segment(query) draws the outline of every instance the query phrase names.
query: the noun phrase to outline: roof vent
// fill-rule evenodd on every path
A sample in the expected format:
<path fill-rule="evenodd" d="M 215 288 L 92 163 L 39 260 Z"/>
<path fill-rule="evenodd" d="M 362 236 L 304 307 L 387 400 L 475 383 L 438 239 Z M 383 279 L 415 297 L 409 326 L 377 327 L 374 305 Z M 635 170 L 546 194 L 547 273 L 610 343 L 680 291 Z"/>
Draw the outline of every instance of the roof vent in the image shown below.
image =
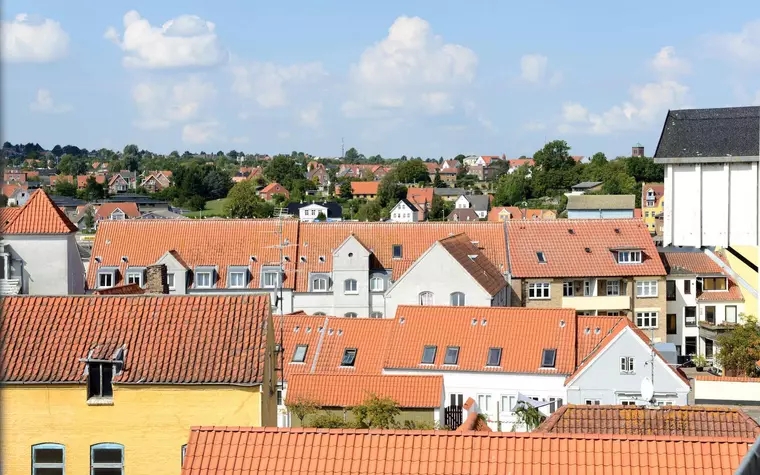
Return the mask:
<path fill-rule="evenodd" d="M 287 262 L 290 262 L 290 257 L 288 256 L 284 256 L 284 260 Z"/>
<path fill-rule="evenodd" d="M 399 324 L 403 324 L 405 323 L 405 319 L 404 317 L 400 317 L 399 320 Z"/>
<path fill-rule="evenodd" d="M 472 254 L 467 256 L 469 257 L 467 258 L 469 258 L 474 261 L 478 256 L 479 255 Z"/>
<path fill-rule="evenodd" d="M 575 234 L 574 229 L 570 228 L 569 230 L 568 228 L 568 233 L 572 235 L 574 235 Z"/>
<path fill-rule="evenodd" d="M 328 328 L 328 334 L 331 335 L 335 332 L 334 331 L 331 327 L 329 330 Z"/>
<path fill-rule="evenodd" d="M 319 259 L 318 257 L 319 262 L 324 263 L 326 259 L 325 260 L 325 256 L 319 256 Z"/>
<path fill-rule="evenodd" d="M 475 240 L 471 241 L 471 242 L 474 246 L 478 246 L 479 245 L 479 241 Z"/>
<path fill-rule="evenodd" d="M 257 257 L 255 255 L 251 255 L 250 257 L 250 261 L 253 262 L 257 262 Z"/>
<path fill-rule="evenodd" d="M 128 257 L 126 256 L 121 256 L 121 260 L 124 262 L 128 262 Z"/>
<path fill-rule="evenodd" d="M 482 319 L 481 321 L 481 325 L 484 326 L 486 326 L 487 322 L 487 320 L 486 319 Z"/>
<path fill-rule="evenodd" d="M 300 261 L 302 262 L 306 262 L 307 258 L 306 260 L 306 256 L 300 256 Z"/>
<path fill-rule="evenodd" d="M 320 326 L 319 328 L 318 326 L 318 331 L 319 333 L 323 333 L 324 329 L 324 327 Z"/>
<path fill-rule="evenodd" d="M 564 328 L 566 326 L 566 322 L 564 320 L 560 320 L 559 324 L 560 328 Z"/>
<path fill-rule="evenodd" d="M 588 247 L 586 247 L 585 250 L 586 253 L 591 253 L 591 249 Z"/>
<path fill-rule="evenodd" d="M 587 335 L 590 334 L 590 330 L 591 332 L 590 327 L 589 329 L 588 327 L 584 329 L 584 333 Z"/>
<path fill-rule="evenodd" d="M 300 326 L 295 326 L 293 329 L 293 331 L 294 333 L 299 331 L 300 330 Z"/>
<path fill-rule="evenodd" d="M 97 263 L 101 263 L 102 262 L 102 258 L 101 256 L 97 256 L 96 255 L 95 260 Z"/>
<path fill-rule="evenodd" d="M 477 325 L 477 319 L 475 318 L 473 318 L 471 322 L 472 325 L 475 326 Z"/>
<path fill-rule="evenodd" d="M 306 329 L 306 333 L 311 333 L 312 329 L 311 327 L 307 327 Z"/>
<path fill-rule="evenodd" d="M 337 333 L 340 337 L 343 333 L 343 330 L 342 329 L 338 329 Z"/>
<path fill-rule="evenodd" d="M 594 331 L 594 333 L 598 335 L 599 333 L 600 335 L 600 328 L 598 327 L 596 327 Z"/>
<path fill-rule="evenodd" d="M 614 232 L 617 234 L 620 234 L 620 229 L 618 228 L 614 228 Z"/>

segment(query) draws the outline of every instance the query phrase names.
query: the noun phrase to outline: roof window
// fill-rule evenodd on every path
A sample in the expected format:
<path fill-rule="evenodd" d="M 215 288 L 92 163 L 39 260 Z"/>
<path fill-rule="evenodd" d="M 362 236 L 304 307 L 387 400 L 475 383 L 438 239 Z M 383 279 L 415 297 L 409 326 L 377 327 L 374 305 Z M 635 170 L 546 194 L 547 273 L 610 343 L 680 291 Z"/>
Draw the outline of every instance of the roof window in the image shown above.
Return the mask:
<path fill-rule="evenodd" d="M 540 251 L 536 252 L 536 255 L 539 263 L 547 263 L 547 261 L 544 252 Z"/>
<path fill-rule="evenodd" d="M 341 366 L 350 367 L 354 367 L 357 351 L 357 349 L 353 348 L 347 348 L 344 352 L 341 363 Z"/>
<path fill-rule="evenodd" d="M 556 361 L 556 349 L 543 349 L 541 368 L 554 368 Z"/>
<path fill-rule="evenodd" d="M 403 256 L 403 250 L 402 245 L 398 244 L 394 244 L 392 248 L 393 256 L 394 259 L 401 259 Z"/>
<path fill-rule="evenodd" d="M 294 352 L 292 362 L 297 363 L 301 363 L 305 362 L 306 355 L 307 353 L 308 345 L 297 345 Z"/>
<path fill-rule="evenodd" d="M 424 346 L 421 364 L 434 364 L 437 351 L 437 346 Z"/>
<path fill-rule="evenodd" d="M 500 366 L 502 353 L 502 348 L 489 348 L 487 357 L 487 361 L 486 366 L 497 367 L 495 366 Z"/>
<path fill-rule="evenodd" d="M 458 365 L 458 359 L 460 347 L 456 346 L 447 346 L 444 362 L 445 365 Z"/>

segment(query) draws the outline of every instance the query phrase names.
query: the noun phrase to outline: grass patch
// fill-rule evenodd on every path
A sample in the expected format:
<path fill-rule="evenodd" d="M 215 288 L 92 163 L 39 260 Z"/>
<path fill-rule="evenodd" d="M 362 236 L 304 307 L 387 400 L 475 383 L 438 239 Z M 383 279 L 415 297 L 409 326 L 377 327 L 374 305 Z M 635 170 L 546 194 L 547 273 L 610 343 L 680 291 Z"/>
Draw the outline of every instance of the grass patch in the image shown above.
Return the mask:
<path fill-rule="evenodd" d="M 205 206 L 205 210 L 201 212 L 200 211 L 187 213 L 186 216 L 190 218 L 211 217 L 215 216 L 224 217 L 224 208 L 227 198 L 223 198 L 221 199 L 208 201 Z"/>

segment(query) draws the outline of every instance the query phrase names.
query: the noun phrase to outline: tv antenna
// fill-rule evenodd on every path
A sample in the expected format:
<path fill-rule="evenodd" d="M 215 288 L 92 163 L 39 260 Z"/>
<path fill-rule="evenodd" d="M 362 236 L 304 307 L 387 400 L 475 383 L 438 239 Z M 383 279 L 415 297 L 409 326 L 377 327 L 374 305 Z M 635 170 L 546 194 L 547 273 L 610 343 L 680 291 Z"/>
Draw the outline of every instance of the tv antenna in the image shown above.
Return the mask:
<path fill-rule="evenodd" d="M 341 141 L 341 159 L 344 159 L 345 157 L 345 149 L 344 140 L 342 136 Z"/>
<path fill-rule="evenodd" d="M 654 362 L 655 358 L 654 337 L 654 329 L 650 329 L 650 340 L 649 344 L 650 348 L 650 360 L 645 364 L 648 364 L 650 368 L 650 376 L 643 379 L 640 387 L 641 397 L 650 407 L 655 406 L 654 391 Z"/>
<path fill-rule="evenodd" d="M 284 218 L 289 217 L 286 208 L 276 208 L 275 212 L 279 222 L 277 233 L 279 238 L 278 244 L 270 247 L 279 249 L 279 275 L 277 281 L 276 295 L 275 304 L 279 311 L 280 320 L 279 331 L 280 336 L 278 345 L 281 373 L 278 384 L 280 390 L 284 390 L 284 298 L 283 293 L 285 273 L 285 257 L 284 250 L 289 247 L 297 246 L 297 244 L 291 244 L 289 240 L 284 237 Z"/>

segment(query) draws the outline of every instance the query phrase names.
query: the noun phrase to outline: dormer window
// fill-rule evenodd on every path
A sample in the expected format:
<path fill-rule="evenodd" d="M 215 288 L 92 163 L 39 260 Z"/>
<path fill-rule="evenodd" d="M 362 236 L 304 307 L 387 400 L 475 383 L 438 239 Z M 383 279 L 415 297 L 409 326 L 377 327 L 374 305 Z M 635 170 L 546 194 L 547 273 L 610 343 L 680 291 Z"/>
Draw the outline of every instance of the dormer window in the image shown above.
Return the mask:
<path fill-rule="evenodd" d="M 100 269 L 98 272 L 98 288 L 110 288 L 115 285 L 116 275 L 116 269 L 112 268 L 108 268 L 106 269 Z"/>
<path fill-rule="evenodd" d="M 702 279 L 702 291 L 723 291 L 727 290 L 727 279 L 724 277 L 706 277 Z"/>
<path fill-rule="evenodd" d="M 324 292 L 328 291 L 328 279 L 325 277 L 317 277 L 312 279 L 312 291 L 317 292 Z"/>
<path fill-rule="evenodd" d="M 140 268 L 136 269 L 132 268 L 127 270 L 126 274 L 126 278 L 127 284 L 138 284 L 141 288 L 144 284 L 144 269 Z"/>
<path fill-rule="evenodd" d="M 212 271 L 199 271 L 195 273 L 195 284 L 196 288 L 211 288 L 212 284 Z"/>
<path fill-rule="evenodd" d="M 642 262 L 642 252 L 638 250 L 630 250 L 622 251 L 622 250 L 617 252 L 618 262 L 620 264 L 638 264 Z"/>
<path fill-rule="evenodd" d="M 240 271 L 230 272 L 229 283 L 229 288 L 245 288 L 245 273 Z"/>
<path fill-rule="evenodd" d="M 113 397 L 113 389 L 112 385 L 113 371 L 113 364 L 105 362 L 90 362 L 88 365 L 88 399 L 109 399 Z"/>
<path fill-rule="evenodd" d="M 274 268 L 265 269 L 262 271 L 261 280 L 263 288 L 275 288 L 279 285 L 280 281 L 280 277 L 281 273 L 279 269 L 272 267 Z"/>

